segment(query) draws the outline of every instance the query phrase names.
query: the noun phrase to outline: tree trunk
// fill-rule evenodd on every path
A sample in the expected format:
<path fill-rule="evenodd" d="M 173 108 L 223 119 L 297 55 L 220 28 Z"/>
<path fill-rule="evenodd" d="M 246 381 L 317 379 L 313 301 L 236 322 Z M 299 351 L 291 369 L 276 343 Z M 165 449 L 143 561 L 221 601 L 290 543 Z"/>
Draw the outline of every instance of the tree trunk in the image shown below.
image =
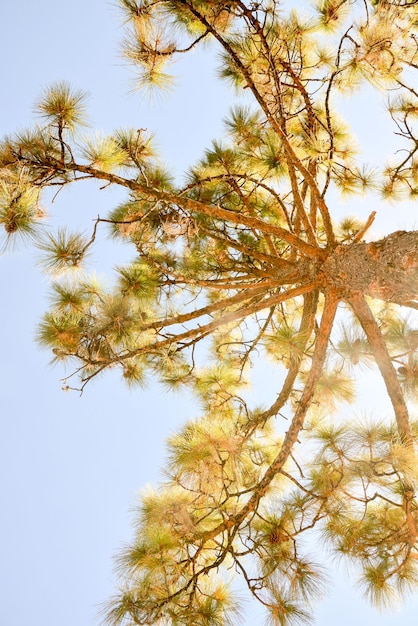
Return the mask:
<path fill-rule="evenodd" d="M 386 301 L 413 306 L 418 294 L 418 231 L 396 231 L 383 239 L 375 242 L 367 243 L 363 242 L 354 244 L 350 246 L 341 245 L 336 248 L 323 264 L 321 270 L 323 274 L 325 284 L 329 287 L 337 289 L 343 298 L 347 298 L 354 292 L 360 292 L 365 295 Z"/>

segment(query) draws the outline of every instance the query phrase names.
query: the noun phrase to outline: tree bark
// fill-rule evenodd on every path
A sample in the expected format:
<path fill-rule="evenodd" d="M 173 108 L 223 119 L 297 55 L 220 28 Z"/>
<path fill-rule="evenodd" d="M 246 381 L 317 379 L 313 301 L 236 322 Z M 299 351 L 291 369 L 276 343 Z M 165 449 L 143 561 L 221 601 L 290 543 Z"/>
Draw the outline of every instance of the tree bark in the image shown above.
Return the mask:
<path fill-rule="evenodd" d="M 415 302 L 418 294 L 418 231 L 396 231 L 383 239 L 375 242 L 367 243 L 363 242 L 352 245 L 341 245 L 336 248 L 323 264 L 321 269 L 326 286 L 338 290 L 345 300 L 354 292 L 360 292 L 371 297 L 408 306 Z"/>

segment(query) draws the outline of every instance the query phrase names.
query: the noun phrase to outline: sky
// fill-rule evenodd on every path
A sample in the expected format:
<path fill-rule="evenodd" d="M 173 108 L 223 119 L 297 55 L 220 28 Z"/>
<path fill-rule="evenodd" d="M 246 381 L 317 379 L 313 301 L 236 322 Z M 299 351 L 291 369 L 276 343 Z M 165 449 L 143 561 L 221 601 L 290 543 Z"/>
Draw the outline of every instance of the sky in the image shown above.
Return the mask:
<path fill-rule="evenodd" d="M 132 535 L 132 511 L 141 488 L 160 479 L 164 456 L 164 440 L 178 425 L 198 412 L 190 396 L 169 393 L 151 382 L 146 390 L 129 391 L 114 371 L 90 384 L 83 395 L 61 391 L 63 371 L 50 365 L 50 355 L 35 346 L 36 325 L 47 305 L 48 283 L 36 267 L 37 259 L 34 251 L 20 246 L 0 257 L 0 328 L 2 352 L 0 362 L 0 487 L 1 499 L 0 534 L 0 623 L 9 626 L 93 626 L 99 623 L 99 608 L 116 590 L 112 559 Z M 119 56 L 118 46 L 124 32 L 115 5 L 105 0 L 24 0 L 0 3 L 0 135 L 29 126 L 33 117 L 33 104 L 46 84 L 63 79 L 90 93 L 89 110 L 93 126 L 106 132 L 125 125 L 156 131 L 157 142 L 169 165 L 179 176 L 222 131 L 222 117 L 229 111 L 230 93 L 216 81 L 216 61 L 208 51 L 192 55 L 174 69 L 179 73 L 179 90 L 149 103 L 131 92 L 132 73 Z M 364 604 L 346 572 L 341 568 L 335 575 L 336 584 L 325 601 L 317 607 L 316 625 L 327 626 L 416 624 L 418 597 L 411 598 L 397 613 L 381 614 Z M 56 203 L 57 214 L 48 218 L 51 224 L 69 221 L 84 226 L 117 201 L 111 189 L 97 195 L 88 186 L 81 192 L 64 192 Z M 414 225 L 413 212 L 402 214 L 392 208 L 382 208 L 377 218 L 377 233 Z M 102 271 L 109 268 L 112 248 L 103 235 L 96 261 Z M 245 626 L 263 624 L 260 613 L 248 604 Z M 354 120 L 359 132 L 371 123 L 363 117 Z M 380 150 L 377 133 L 370 148 Z M 363 206 L 366 217 L 372 208 Z"/>

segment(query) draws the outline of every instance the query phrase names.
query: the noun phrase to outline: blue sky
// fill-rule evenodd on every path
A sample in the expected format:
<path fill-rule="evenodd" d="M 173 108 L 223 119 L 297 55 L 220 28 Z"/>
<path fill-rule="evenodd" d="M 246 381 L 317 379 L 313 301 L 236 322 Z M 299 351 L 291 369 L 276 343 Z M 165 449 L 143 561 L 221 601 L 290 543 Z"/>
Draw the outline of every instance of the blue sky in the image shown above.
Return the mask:
<path fill-rule="evenodd" d="M 0 456 L 2 513 L 0 520 L 0 623 L 9 626 L 92 626 L 98 623 L 98 606 L 115 591 L 112 557 L 131 536 L 132 509 L 141 486 L 159 479 L 164 456 L 164 439 L 181 421 L 197 413 L 191 397 L 169 394 L 151 383 L 145 391 L 129 391 L 114 372 L 90 384 L 82 397 L 61 391 L 62 371 L 49 365 L 50 355 L 37 349 L 34 343 L 37 321 L 45 309 L 48 284 L 37 269 L 35 252 L 20 247 L 0 258 L 0 285 L 3 298 L 0 313 L 2 356 L 0 363 L 0 392 L 1 420 Z M 158 143 L 169 164 L 179 176 L 199 156 L 210 139 L 221 135 L 221 121 L 229 106 L 229 93 L 215 82 L 215 63 L 208 53 L 194 55 L 174 68 L 180 75 L 178 91 L 151 104 L 128 92 L 131 73 L 118 56 L 118 44 L 123 34 L 115 6 L 103 0 L 74 0 L 70 3 L 57 0 L 24 1 L 3 3 L 0 9 L 0 131 L 2 135 L 31 124 L 33 104 L 44 85 L 62 78 L 90 92 L 90 116 L 93 125 L 105 132 L 121 126 L 135 126 L 156 131 Z M 383 615 L 365 607 L 341 570 L 334 590 L 317 611 L 318 626 L 352 626 L 415 624 L 418 611 L 418 598 L 411 599 L 399 613 Z M 56 204 L 57 216 L 49 218 L 52 224 L 68 219 L 84 226 L 116 200 L 112 190 L 95 194 L 89 186 L 81 192 L 65 192 Z M 413 218 L 382 208 L 381 230 L 411 226 Z M 103 236 L 98 260 L 101 268 L 109 267 L 109 245 Z M 262 624 L 260 615 L 248 607 L 246 625 Z M 359 130 L 365 122 L 358 119 Z"/>

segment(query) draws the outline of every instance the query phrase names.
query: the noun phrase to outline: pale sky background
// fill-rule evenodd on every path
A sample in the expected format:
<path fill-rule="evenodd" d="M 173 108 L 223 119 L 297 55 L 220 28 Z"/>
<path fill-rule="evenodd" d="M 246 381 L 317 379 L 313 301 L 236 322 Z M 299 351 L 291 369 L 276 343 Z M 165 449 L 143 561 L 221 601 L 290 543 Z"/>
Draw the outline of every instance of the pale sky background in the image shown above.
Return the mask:
<path fill-rule="evenodd" d="M 159 481 L 164 455 L 164 439 L 181 421 L 198 413 L 190 397 L 168 394 L 160 387 L 150 384 L 146 391 L 129 391 L 115 372 L 89 385 L 82 397 L 61 391 L 62 370 L 49 367 L 50 355 L 37 349 L 34 343 L 37 322 L 46 307 L 47 281 L 36 268 L 36 254 L 21 247 L 0 258 L 0 326 L 2 353 L 0 364 L 1 437 L 0 442 L 1 501 L 0 532 L 0 625 L 8 626 L 93 626 L 99 623 L 98 608 L 115 590 L 112 558 L 131 536 L 132 509 L 139 491 L 146 483 Z M 123 33 L 116 8 L 105 0 L 24 0 L 0 3 L 0 135 L 30 125 L 32 106 L 45 84 L 62 79 L 90 92 L 90 116 L 93 126 L 106 132 L 123 125 L 155 130 L 162 153 L 178 175 L 197 159 L 210 140 L 222 134 L 222 119 L 229 107 L 229 93 L 215 81 L 215 65 L 209 54 L 194 54 L 175 69 L 180 74 L 180 90 L 150 106 L 129 92 L 130 72 L 118 57 L 118 45 Z M 342 567 L 328 598 L 317 607 L 316 622 L 319 626 L 371 626 L 413 626 L 418 623 L 418 596 L 412 597 L 398 613 L 381 614 L 365 605 Z M 55 208 L 73 223 L 88 227 L 99 212 L 103 214 L 116 198 L 110 190 L 96 196 L 89 187 L 82 193 L 63 193 Z M 375 231 L 381 233 L 414 226 L 414 209 L 402 212 L 393 206 L 380 209 Z M 377 152 L 386 148 L 379 143 L 379 110 L 370 118 L 354 118 L 359 132 L 368 127 L 370 146 Z M 264 621 L 250 603 L 246 610 L 246 626 L 257 626 Z M 109 267 L 110 248 L 103 235 L 99 259 L 100 268 Z M 383 394 L 380 387 L 368 388 L 371 405 L 378 411 Z M 364 220 L 374 207 L 359 203 L 359 212 Z"/>

